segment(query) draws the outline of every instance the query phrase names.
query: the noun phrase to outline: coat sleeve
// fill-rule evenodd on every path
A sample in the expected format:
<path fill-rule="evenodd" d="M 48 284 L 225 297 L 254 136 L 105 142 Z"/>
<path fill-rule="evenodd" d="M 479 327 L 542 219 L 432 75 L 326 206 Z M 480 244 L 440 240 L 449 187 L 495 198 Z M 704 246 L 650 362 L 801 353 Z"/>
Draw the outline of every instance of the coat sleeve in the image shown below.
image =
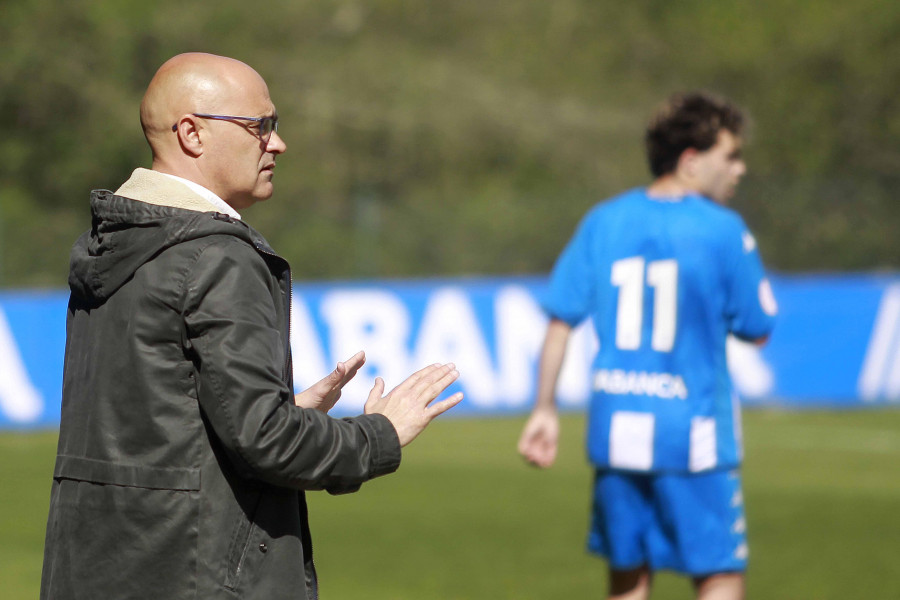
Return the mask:
<path fill-rule="evenodd" d="M 261 256 L 250 246 L 237 238 L 223 238 L 203 247 L 197 254 L 185 284 L 183 309 L 186 343 L 193 356 L 200 409 L 239 472 L 246 476 L 281 486 L 302 489 L 326 489 L 333 493 L 354 492 L 365 480 L 397 470 L 400 460 L 400 443 L 392 424 L 380 414 L 337 420 L 316 410 L 298 408 L 293 401 L 293 393 L 282 376 L 287 365 L 284 296 Z"/>

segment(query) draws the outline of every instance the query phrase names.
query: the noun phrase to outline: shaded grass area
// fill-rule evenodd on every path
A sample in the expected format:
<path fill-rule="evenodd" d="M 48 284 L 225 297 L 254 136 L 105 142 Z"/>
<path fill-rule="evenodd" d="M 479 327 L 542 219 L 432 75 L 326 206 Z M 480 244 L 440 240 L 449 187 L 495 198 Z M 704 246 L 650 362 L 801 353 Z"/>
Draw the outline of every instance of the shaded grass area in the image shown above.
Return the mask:
<path fill-rule="evenodd" d="M 36 433 L 5 433 L 0 436 L 0 583 L 0 597 L 12 600 L 37 598 L 39 590 L 45 529 L 57 439 L 56 431 Z"/>
<path fill-rule="evenodd" d="M 524 418 L 480 419 L 443 419 L 404 451 L 404 462 L 397 474 L 367 483 L 358 494 L 336 497 L 321 493 L 310 494 L 311 518 L 323 599 L 357 599 L 598 598 L 605 589 L 605 564 L 583 550 L 588 513 L 590 471 L 583 457 L 583 418 L 572 414 L 563 418 L 563 440 L 557 465 L 547 472 L 529 468 L 515 455 L 515 444 Z M 749 598 L 783 599 L 900 598 L 900 575 L 894 564 L 900 535 L 900 477 L 900 411 L 818 412 L 781 412 L 749 411 L 745 416 L 746 459 L 744 472 L 751 552 L 748 591 Z M 55 433 L 0 434 L 0 575 L 4 599 L 36 598 L 39 584 L 43 538 L 56 439 Z M 692 595 L 687 581 L 664 573 L 655 582 L 655 598 L 687 598 Z"/>

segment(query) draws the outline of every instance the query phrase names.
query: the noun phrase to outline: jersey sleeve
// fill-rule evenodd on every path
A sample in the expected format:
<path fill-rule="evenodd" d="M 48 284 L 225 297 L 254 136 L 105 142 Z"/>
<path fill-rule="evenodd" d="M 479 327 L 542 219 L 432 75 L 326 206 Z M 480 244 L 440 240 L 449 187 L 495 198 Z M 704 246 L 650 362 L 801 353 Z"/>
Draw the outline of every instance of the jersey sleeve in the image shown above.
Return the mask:
<path fill-rule="evenodd" d="M 726 266 L 726 291 L 727 295 L 726 308 L 726 316 L 730 332 L 740 339 L 755 340 L 768 336 L 774 327 L 777 311 L 777 304 L 760 258 L 755 238 L 739 217 L 738 222 L 730 232 L 726 244 L 725 256 L 729 258 L 730 268 Z"/>
<path fill-rule="evenodd" d="M 593 223 L 597 212 L 593 211 L 583 218 L 576 231 L 557 260 L 551 273 L 547 293 L 541 305 L 549 317 L 559 319 L 574 327 L 589 315 L 591 307 L 591 300 L 595 292 L 592 258 L 592 247 L 595 242 L 596 231 Z"/>

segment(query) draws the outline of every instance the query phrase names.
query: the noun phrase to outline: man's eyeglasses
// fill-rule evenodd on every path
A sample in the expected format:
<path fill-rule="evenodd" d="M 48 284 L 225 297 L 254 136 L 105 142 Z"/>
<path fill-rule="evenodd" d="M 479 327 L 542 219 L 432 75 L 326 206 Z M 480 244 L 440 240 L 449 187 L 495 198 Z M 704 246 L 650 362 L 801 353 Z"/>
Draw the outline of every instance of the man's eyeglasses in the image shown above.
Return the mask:
<path fill-rule="evenodd" d="M 267 144 L 271 136 L 272 132 L 277 132 L 278 116 L 257 117 L 235 116 L 198 113 L 192 113 L 193 116 L 203 118 L 219 120 L 242 120 L 257 123 L 258 137 Z M 172 132 L 177 131 L 177 123 L 172 126 Z"/>

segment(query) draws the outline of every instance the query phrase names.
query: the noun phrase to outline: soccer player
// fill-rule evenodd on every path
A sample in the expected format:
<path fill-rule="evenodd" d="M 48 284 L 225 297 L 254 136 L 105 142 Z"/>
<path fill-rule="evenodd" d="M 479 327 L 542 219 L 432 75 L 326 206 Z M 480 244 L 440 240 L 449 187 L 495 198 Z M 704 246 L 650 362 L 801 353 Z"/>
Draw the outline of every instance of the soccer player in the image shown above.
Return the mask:
<path fill-rule="evenodd" d="M 590 316 L 601 346 L 593 362 L 587 438 L 589 458 L 595 468 L 592 521 L 587 549 L 608 559 L 611 599 L 648 599 L 654 571 L 665 569 L 691 576 L 699 599 L 742 599 L 748 551 L 739 468 L 742 456 L 739 405 L 726 368 L 726 337 L 730 334 L 762 344 L 772 330 L 777 309 L 753 237 L 738 214 L 724 205 L 747 170 L 742 157 L 743 113 L 729 101 L 698 92 L 672 96 L 653 117 L 646 133 L 646 147 L 653 180 L 649 187 L 631 190 L 594 207 L 584 218 L 553 269 L 544 307 L 550 318 L 539 365 L 537 402 L 519 440 L 519 452 L 532 464 L 548 468 L 555 460 L 559 430 L 554 392 L 569 335 L 577 324 Z"/>

